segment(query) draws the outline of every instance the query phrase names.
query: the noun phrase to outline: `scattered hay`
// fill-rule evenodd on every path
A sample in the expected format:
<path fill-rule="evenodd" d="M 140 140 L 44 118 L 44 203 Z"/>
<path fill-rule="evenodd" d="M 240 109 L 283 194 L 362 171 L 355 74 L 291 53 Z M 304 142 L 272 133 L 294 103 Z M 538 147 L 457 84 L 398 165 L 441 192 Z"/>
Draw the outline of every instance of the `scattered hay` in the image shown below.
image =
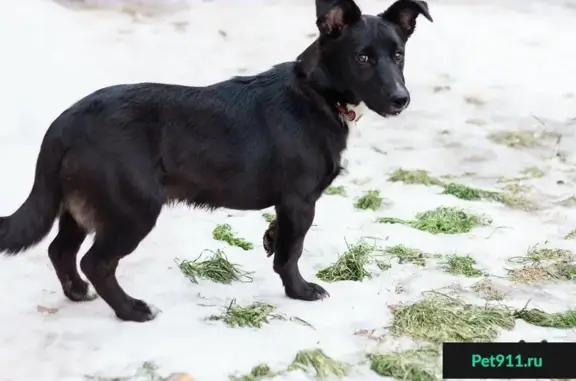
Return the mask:
<path fill-rule="evenodd" d="M 527 284 L 537 284 L 542 282 L 554 280 L 549 270 L 546 268 L 538 266 L 530 266 L 516 269 L 508 270 L 508 275 L 511 281 L 516 283 Z"/>
<path fill-rule="evenodd" d="M 536 264 L 528 265 L 517 269 L 507 270 L 510 279 L 516 283 L 529 284 L 536 284 L 546 282 L 559 281 L 576 280 L 576 265 L 565 261 L 560 261 L 550 265 Z"/>
<path fill-rule="evenodd" d="M 569 240 L 576 239 L 576 229 L 573 230 L 566 234 L 567 235 L 563 238 L 566 240 Z"/>
<path fill-rule="evenodd" d="M 542 140 L 558 139 L 558 134 L 551 132 L 547 132 L 539 133 L 535 131 L 523 130 L 525 131 L 506 131 L 490 134 L 488 138 L 495 143 L 507 146 L 511 148 L 532 148 L 541 145 Z"/>
<path fill-rule="evenodd" d="M 564 329 L 571 329 L 576 328 L 576 310 L 571 310 L 561 313 L 554 313 L 550 314 L 538 309 L 521 309 L 523 310 L 516 311 L 514 315 L 517 319 L 521 319 L 527 322 L 527 323 L 542 327 L 546 327 Z"/>
<path fill-rule="evenodd" d="M 476 106 L 482 106 L 486 104 L 486 101 L 479 97 L 480 96 L 471 95 L 469 96 L 465 96 L 464 99 L 466 103 Z"/>
<path fill-rule="evenodd" d="M 529 248 L 526 256 L 513 257 L 508 259 L 509 262 L 525 265 L 523 267 L 514 269 L 508 270 L 508 274 L 511 280 L 517 283 L 532 284 L 550 281 L 554 281 L 571 280 L 576 279 L 576 265 L 570 262 L 574 259 L 574 252 L 563 249 L 541 248 L 536 246 Z"/>
<path fill-rule="evenodd" d="M 566 262 L 556 263 L 553 267 L 553 272 L 558 279 L 565 280 L 576 280 L 576 265 Z"/>
<path fill-rule="evenodd" d="M 267 324 L 271 320 L 292 321 L 306 326 L 310 328 L 315 329 L 310 323 L 298 317 L 294 316 L 290 317 L 283 314 L 276 314 L 272 312 L 276 309 L 276 307 L 267 303 L 256 302 L 247 306 L 238 306 L 235 299 L 233 299 L 221 315 L 212 315 L 208 317 L 208 320 L 213 321 L 222 321 L 230 327 L 248 327 L 261 328 L 263 324 Z"/>
<path fill-rule="evenodd" d="M 252 282 L 253 278 L 248 275 L 251 273 L 241 270 L 240 266 L 230 262 L 222 250 L 218 250 L 213 252 L 212 256 L 205 260 L 201 261 L 199 260 L 201 256 L 193 260 L 183 260 L 178 264 L 179 268 L 184 275 L 194 283 L 198 283 L 197 278 L 203 278 L 208 279 L 214 282 L 225 284 L 230 284 L 235 281 L 246 282 Z"/>
<path fill-rule="evenodd" d="M 270 223 L 276 220 L 276 215 L 272 213 L 264 212 L 266 213 L 262 213 L 262 217 L 264 218 L 267 223 Z"/>
<path fill-rule="evenodd" d="M 276 375 L 267 364 L 260 364 L 251 369 L 251 370 L 248 374 L 241 376 L 230 376 L 229 379 L 231 381 L 260 381 L 266 378 L 270 378 Z"/>
<path fill-rule="evenodd" d="M 499 334 L 499 329 L 512 329 L 515 325 L 514 317 L 508 309 L 484 306 L 484 307 L 467 304 L 460 300 L 440 294 L 435 293 L 423 300 L 411 305 L 395 307 L 393 311 L 393 323 L 390 331 L 397 336 L 405 335 L 416 339 L 429 341 L 438 344 L 445 342 L 489 342 L 495 340 Z"/>
<path fill-rule="evenodd" d="M 469 255 L 464 256 L 454 255 L 449 255 L 446 259 L 444 266 L 444 270 L 449 273 L 455 275 L 462 275 L 468 277 L 476 277 L 484 275 L 484 273 L 475 267 L 477 262 Z"/>
<path fill-rule="evenodd" d="M 323 192 L 327 195 L 333 195 L 346 196 L 346 191 L 344 186 L 330 186 Z"/>
<path fill-rule="evenodd" d="M 355 204 L 355 208 L 365 210 L 371 209 L 369 210 L 377 210 L 381 208 L 383 204 L 383 199 L 380 195 L 380 192 L 376 190 L 369 190 L 363 196 L 359 198 Z"/>
<path fill-rule="evenodd" d="M 387 217 L 379 218 L 376 222 L 391 224 L 404 224 L 419 230 L 428 232 L 434 234 L 454 234 L 471 232 L 472 228 L 489 225 L 493 222 L 485 216 L 469 213 L 461 209 L 453 207 L 440 207 L 433 210 L 418 214 L 414 220 L 410 221 Z"/>
<path fill-rule="evenodd" d="M 232 232 L 232 227 L 228 224 L 217 225 L 213 232 L 213 238 L 216 240 L 226 242 L 230 245 L 239 247 L 245 250 L 249 250 L 253 249 L 253 244 L 249 242 L 242 238 L 237 237 L 233 231 Z"/>
<path fill-rule="evenodd" d="M 127 381 L 134 380 L 159 381 L 163 381 L 165 378 L 161 376 L 158 372 L 158 366 L 151 362 L 144 362 L 136 371 L 132 376 L 120 377 L 111 377 L 91 376 L 87 375 L 84 377 L 88 380 L 99 381 Z"/>
<path fill-rule="evenodd" d="M 545 173 L 540 169 L 537 167 L 533 166 L 525 168 L 522 172 L 522 174 L 527 178 L 532 178 L 532 179 L 536 178 L 540 178 L 544 177 Z"/>
<path fill-rule="evenodd" d="M 437 349 L 433 348 L 422 348 L 420 349 L 414 349 L 405 351 L 382 354 L 369 354 L 368 358 L 370 362 L 370 369 L 382 377 L 392 377 L 397 380 L 412 381 L 438 381 L 437 373 L 439 373 L 438 364 L 440 355 Z"/>
<path fill-rule="evenodd" d="M 517 183 L 511 183 L 504 186 L 504 189 L 508 192 L 513 195 L 518 195 L 530 191 L 532 187 L 530 185 L 526 185 Z"/>
<path fill-rule="evenodd" d="M 478 118 L 472 118 L 468 119 L 464 122 L 467 124 L 478 126 L 484 126 L 488 124 L 488 123 L 486 120 Z"/>
<path fill-rule="evenodd" d="M 320 349 L 316 349 L 312 350 L 301 351 L 297 353 L 292 363 L 287 370 L 302 370 L 322 380 L 327 379 L 331 374 L 340 378 L 347 375 L 347 365 L 333 359 L 328 356 Z"/>
<path fill-rule="evenodd" d="M 244 307 L 236 305 L 236 301 L 232 300 L 226 310 L 220 315 L 213 315 L 208 318 L 208 320 L 215 321 L 222 321 L 230 327 L 246 327 L 261 328 L 263 324 L 267 324 L 273 317 L 272 313 L 276 307 L 270 304 L 258 302 L 252 304 Z"/>
<path fill-rule="evenodd" d="M 539 248 L 535 246 L 528 250 L 527 256 L 530 260 L 534 262 L 551 261 L 558 260 L 565 261 L 573 258 L 574 254 L 569 250 L 561 249 Z"/>
<path fill-rule="evenodd" d="M 393 182 L 402 182 L 408 184 L 435 185 L 442 185 L 442 182 L 437 178 L 431 177 L 427 171 L 423 170 L 411 170 L 397 169 L 392 173 L 388 179 L 388 181 Z"/>
<path fill-rule="evenodd" d="M 474 292 L 478 293 L 481 297 L 488 301 L 501 301 L 506 297 L 506 293 L 500 290 L 494 286 L 492 282 L 488 279 L 484 279 L 474 284 L 471 288 Z"/>
<path fill-rule="evenodd" d="M 379 249 L 376 244 L 370 245 L 362 239 L 354 245 L 347 245 L 347 251 L 339 257 L 335 263 L 317 272 L 317 278 L 327 282 L 346 281 L 361 281 L 366 278 L 370 279 L 373 275 L 366 267 L 373 262 L 375 254 Z M 383 263 L 377 262 L 376 263 L 380 269 L 386 269 Z"/>
<path fill-rule="evenodd" d="M 574 257 L 574 253 L 569 250 L 561 249 L 544 248 L 540 248 L 536 245 L 528 249 L 526 256 L 513 257 L 508 259 L 508 262 L 525 264 L 528 263 L 532 264 L 536 264 L 547 261 L 567 261 Z"/>
<path fill-rule="evenodd" d="M 400 264 L 411 263 L 420 266 L 425 266 L 428 255 L 424 253 L 418 249 L 412 248 L 407 247 L 403 245 L 395 245 L 384 249 L 384 252 L 391 255 L 393 258 L 397 258 Z"/>
<path fill-rule="evenodd" d="M 516 195 L 493 191 L 488 191 L 476 188 L 473 188 L 465 185 L 453 183 L 445 184 L 443 194 L 446 194 L 454 196 L 460 199 L 471 201 L 480 200 L 486 200 L 501 203 L 510 207 L 520 209 L 528 209 L 531 205 L 528 201 L 523 198 Z"/>

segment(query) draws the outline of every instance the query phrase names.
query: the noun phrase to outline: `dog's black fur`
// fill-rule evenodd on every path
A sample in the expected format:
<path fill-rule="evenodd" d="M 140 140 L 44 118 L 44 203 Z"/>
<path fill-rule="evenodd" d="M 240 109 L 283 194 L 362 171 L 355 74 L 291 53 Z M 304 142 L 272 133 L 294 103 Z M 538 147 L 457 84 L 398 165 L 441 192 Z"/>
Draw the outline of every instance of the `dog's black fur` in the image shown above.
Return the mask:
<path fill-rule="evenodd" d="M 396 115 L 408 105 L 409 99 L 403 76 L 403 60 L 405 43 L 414 30 L 417 16 L 421 14 L 432 21 L 425 1 L 399 0 L 379 16 L 363 15 L 353 0 L 317 0 L 317 24 L 321 36 L 294 62 L 283 63 L 257 76 L 235 78 L 206 87 L 192 87 L 152 83 L 118 85 L 101 89 L 82 99 L 61 114 L 46 132 L 37 161 L 34 185 L 26 201 L 13 215 L 0 219 L 0 252 L 15 254 L 36 245 L 50 232 L 55 219 L 59 217 L 59 232 L 49 247 L 49 255 L 66 296 L 73 301 L 91 300 L 87 283 L 80 276 L 76 266 L 77 253 L 87 234 L 96 233 L 93 244 L 81 261 L 80 267 L 97 292 L 121 319 L 140 322 L 154 319 L 155 313 L 145 302 L 129 297 L 119 285 L 115 273 L 120 259 L 133 252 L 154 227 L 163 206 L 171 202 L 180 202 L 199 207 L 257 210 L 275 205 L 277 218 L 265 234 L 264 243 L 269 255 L 275 254 L 273 268 L 282 280 L 287 297 L 304 300 L 317 300 L 329 295 L 321 286 L 305 281 L 297 268 L 305 237 L 314 217 L 315 203 L 341 170 L 340 160 L 348 139 L 348 125 L 338 106 L 364 104 L 382 116 Z"/>

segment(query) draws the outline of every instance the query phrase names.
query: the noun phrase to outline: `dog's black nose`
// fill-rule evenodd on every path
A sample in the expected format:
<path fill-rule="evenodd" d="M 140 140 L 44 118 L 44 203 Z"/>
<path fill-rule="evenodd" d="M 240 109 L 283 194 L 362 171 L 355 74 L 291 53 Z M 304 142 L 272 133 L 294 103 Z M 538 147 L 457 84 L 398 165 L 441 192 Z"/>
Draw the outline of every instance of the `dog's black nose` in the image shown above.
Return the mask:
<path fill-rule="evenodd" d="M 409 98 L 408 94 L 404 92 L 400 92 L 393 94 L 390 99 L 390 104 L 393 111 L 400 111 L 407 107 L 408 104 L 410 99 Z"/>

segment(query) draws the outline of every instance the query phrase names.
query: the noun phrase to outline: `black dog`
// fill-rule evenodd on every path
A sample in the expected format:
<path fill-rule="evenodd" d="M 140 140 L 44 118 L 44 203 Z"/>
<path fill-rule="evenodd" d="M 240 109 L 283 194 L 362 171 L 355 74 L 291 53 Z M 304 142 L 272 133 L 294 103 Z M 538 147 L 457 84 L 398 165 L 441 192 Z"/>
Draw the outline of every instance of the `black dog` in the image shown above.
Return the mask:
<path fill-rule="evenodd" d="M 280 276 L 288 297 L 309 301 L 325 298 L 328 294 L 322 287 L 304 280 L 298 267 L 305 237 L 314 219 L 315 203 L 341 170 L 340 160 L 347 143 L 350 121 L 359 118 L 355 111 L 361 103 L 384 117 L 399 114 L 409 104 L 409 94 L 404 84 L 403 69 L 405 43 L 413 33 L 419 13 L 432 21 L 425 1 L 399 0 L 378 16 L 363 15 L 353 0 L 317 0 L 317 24 L 321 36 L 294 62 L 283 63 L 257 76 L 235 78 L 206 87 L 195 87 L 150 83 L 118 85 L 101 89 L 82 99 L 61 114 L 52 124 L 45 135 L 37 161 L 34 185 L 25 203 L 12 216 L 0 218 L 0 252 L 15 254 L 37 244 L 50 232 L 55 219 L 59 217 L 59 232 L 49 247 L 49 255 L 66 296 L 73 301 L 92 300 L 88 284 L 80 277 L 76 265 L 77 253 L 87 234 L 95 233 L 93 244 L 80 263 L 80 267 L 97 292 L 121 319 L 141 322 L 153 319 L 157 312 L 143 301 L 129 297 L 119 285 L 115 273 L 120 259 L 133 252 L 154 227 L 164 204 L 181 202 L 198 207 L 257 210 L 275 205 L 277 218 L 265 234 L 265 247 L 270 255 L 275 253 L 273 270 Z"/>

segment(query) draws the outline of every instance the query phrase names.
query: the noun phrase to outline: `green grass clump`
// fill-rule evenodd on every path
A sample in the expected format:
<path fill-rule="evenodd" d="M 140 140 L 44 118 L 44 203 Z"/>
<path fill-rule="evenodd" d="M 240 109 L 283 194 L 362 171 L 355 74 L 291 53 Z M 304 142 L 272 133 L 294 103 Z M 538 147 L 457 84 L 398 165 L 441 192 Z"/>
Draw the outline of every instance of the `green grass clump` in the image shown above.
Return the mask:
<path fill-rule="evenodd" d="M 199 257 L 194 260 L 183 260 L 178 265 L 182 273 L 194 283 L 198 283 L 197 278 L 203 278 L 208 279 L 214 282 L 225 284 L 230 284 L 235 281 L 245 281 L 250 282 L 254 279 L 248 275 L 251 273 L 241 270 L 240 266 L 230 262 L 225 255 L 223 251 L 218 250 L 209 258 L 200 262 Z"/>
<path fill-rule="evenodd" d="M 297 370 L 299 369 L 313 375 L 320 380 L 324 380 L 333 375 L 341 378 L 347 375 L 347 366 L 344 364 L 333 359 L 328 356 L 320 349 L 311 350 L 301 351 L 297 353 L 291 365 L 289 366 L 288 370 Z"/>
<path fill-rule="evenodd" d="M 231 381 L 260 381 L 266 378 L 275 376 L 271 369 L 268 365 L 264 364 L 259 365 L 254 367 L 248 374 L 241 376 L 230 376 L 229 379 Z"/>
<path fill-rule="evenodd" d="M 381 217 L 383 218 L 378 218 L 377 221 L 378 223 L 391 224 L 401 224 L 408 225 L 412 222 L 409 221 L 391 217 Z"/>
<path fill-rule="evenodd" d="M 424 170 L 411 170 L 397 169 L 392 173 L 388 179 L 388 181 L 393 182 L 402 182 L 408 184 L 435 185 L 442 185 L 442 183 L 439 179 L 430 176 L 428 172 Z"/>
<path fill-rule="evenodd" d="M 424 348 L 420 349 L 414 349 L 405 351 L 382 354 L 369 354 L 368 357 L 370 364 L 370 369 L 382 377 L 391 377 L 397 380 L 412 381 L 437 381 L 438 366 L 433 365 L 439 361 L 439 352 L 433 348 Z"/>
<path fill-rule="evenodd" d="M 450 234 L 467 233 L 476 227 L 489 225 L 492 221 L 486 217 L 470 213 L 458 208 L 452 207 L 441 207 L 418 214 L 414 220 L 408 221 L 386 217 L 377 219 L 378 223 L 396 223 L 408 225 L 419 230 L 428 232 L 434 234 Z"/>
<path fill-rule="evenodd" d="M 464 256 L 454 255 L 448 255 L 444 264 L 444 270 L 449 273 L 455 275 L 462 275 L 468 277 L 475 277 L 482 276 L 483 272 L 476 268 L 476 261 L 472 257 L 468 255 Z"/>
<path fill-rule="evenodd" d="M 358 243 L 351 245 L 347 245 L 347 251 L 342 254 L 335 263 L 323 269 L 319 270 L 316 274 L 317 278 L 327 282 L 346 281 L 361 281 L 367 278 L 371 278 L 372 274 L 366 267 L 374 261 L 374 255 L 379 249 L 375 244 L 370 245 L 361 239 Z"/>
<path fill-rule="evenodd" d="M 271 320 L 292 321 L 306 326 L 310 328 L 315 329 L 310 323 L 298 317 L 281 314 L 273 313 L 276 308 L 271 304 L 256 302 L 247 306 L 238 306 L 235 300 L 232 300 L 223 313 L 219 315 L 211 315 L 207 320 L 216 321 L 222 321 L 231 327 L 248 327 L 261 328 L 263 324 L 267 323 Z"/>
<path fill-rule="evenodd" d="M 239 247 L 245 250 L 249 250 L 253 249 L 253 244 L 249 242 L 242 238 L 237 237 L 233 231 L 232 232 L 232 227 L 228 224 L 223 224 L 217 226 L 213 231 L 213 238 L 216 240 L 226 242 L 230 245 Z"/>
<path fill-rule="evenodd" d="M 564 329 L 571 329 L 576 328 L 576 310 L 571 310 L 560 313 L 547 313 L 538 309 L 523 309 L 515 312 L 514 316 L 527 322 L 527 323 L 542 327 L 546 327 Z"/>
<path fill-rule="evenodd" d="M 237 306 L 235 300 L 233 300 L 221 315 L 213 315 L 208 318 L 208 320 L 217 321 L 222 321 L 230 327 L 248 327 L 261 328 L 263 324 L 268 323 L 274 317 L 272 313 L 275 309 L 274 306 L 266 303 L 256 302 L 247 306 Z"/>
<path fill-rule="evenodd" d="M 573 230 L 566 234 L 567 235 L 563 238 L 566 240 L 569 240 L 576 239 L 576 229 Z"/>
<path fill-rule="evenodd" d="M 416 220 L 410 225 L 416 229 L 436 234 L 449 234 L 466 233 L 478 226 L 484 226 L 490 224 L 491 220 L 479 215 L 469 213 L 461 209 L 452 207 L 439 207 L 439 208 L 416 215 Z"/>
<path fill-rule="evenodd" d="M 530 207 L 530 205 L 528 201 L 518 196 L 494 191 L 489 191 L 471 187 L 461 184 L 453 183 L 445 184 L 443 194 L 451 195 L 460 199 L 472 201 L 477 200 L 485 200 L 502 203 L 503 204 L 513 208 L 526 209 Z"/>
<path fill-rule="evenodd" d="M 377 210 L 381 208 L 383 204 L 383 199 L 380 195 L 380 192 L 376 190 L 368 190 L 363 196 L 359 198 L 355 204 L 356 209 L 369 210 Z"/>
<path fill-rule="evenodd" d="M 329 186 L 324 192 L 325 194 L 330 195 L 335 195 L 346 196 L 345 186 Z"/>
<path fill-rule="evenodd" d="M 264 212 L 266 213 L 262 213 L 262 217 L 264 218 L 267 223 L 270 223 L 276 219 L 276 215 L 272 213 Z"/>
<path fill-rule="evenodd" d="M 408 336 L 416 339 L 429 341 L 438 344 L 445 342 L 491 342 L 499 336 L 499 329 L 512 329 L 515 325 L 515 321 L 511 311 L 502 308 L 483 306 L 483 307 L 467 304 L 458 299 L 439 294 L 435 294 L 413 304 L 405 306 L 397 306 L 393 312 L 393 321 L 391 332 L 399 336 Z"/>
<path fill-rule="evenodd" d="M 383 249 L 386 253 L 391 255 L 393 258 L 397 258 L 400 264 L 407 263 L 411 263 L 420 266 L 425 266 L 427 257 L 427 255 L 420 250 L 402 245 L 396 245 Z"/>

